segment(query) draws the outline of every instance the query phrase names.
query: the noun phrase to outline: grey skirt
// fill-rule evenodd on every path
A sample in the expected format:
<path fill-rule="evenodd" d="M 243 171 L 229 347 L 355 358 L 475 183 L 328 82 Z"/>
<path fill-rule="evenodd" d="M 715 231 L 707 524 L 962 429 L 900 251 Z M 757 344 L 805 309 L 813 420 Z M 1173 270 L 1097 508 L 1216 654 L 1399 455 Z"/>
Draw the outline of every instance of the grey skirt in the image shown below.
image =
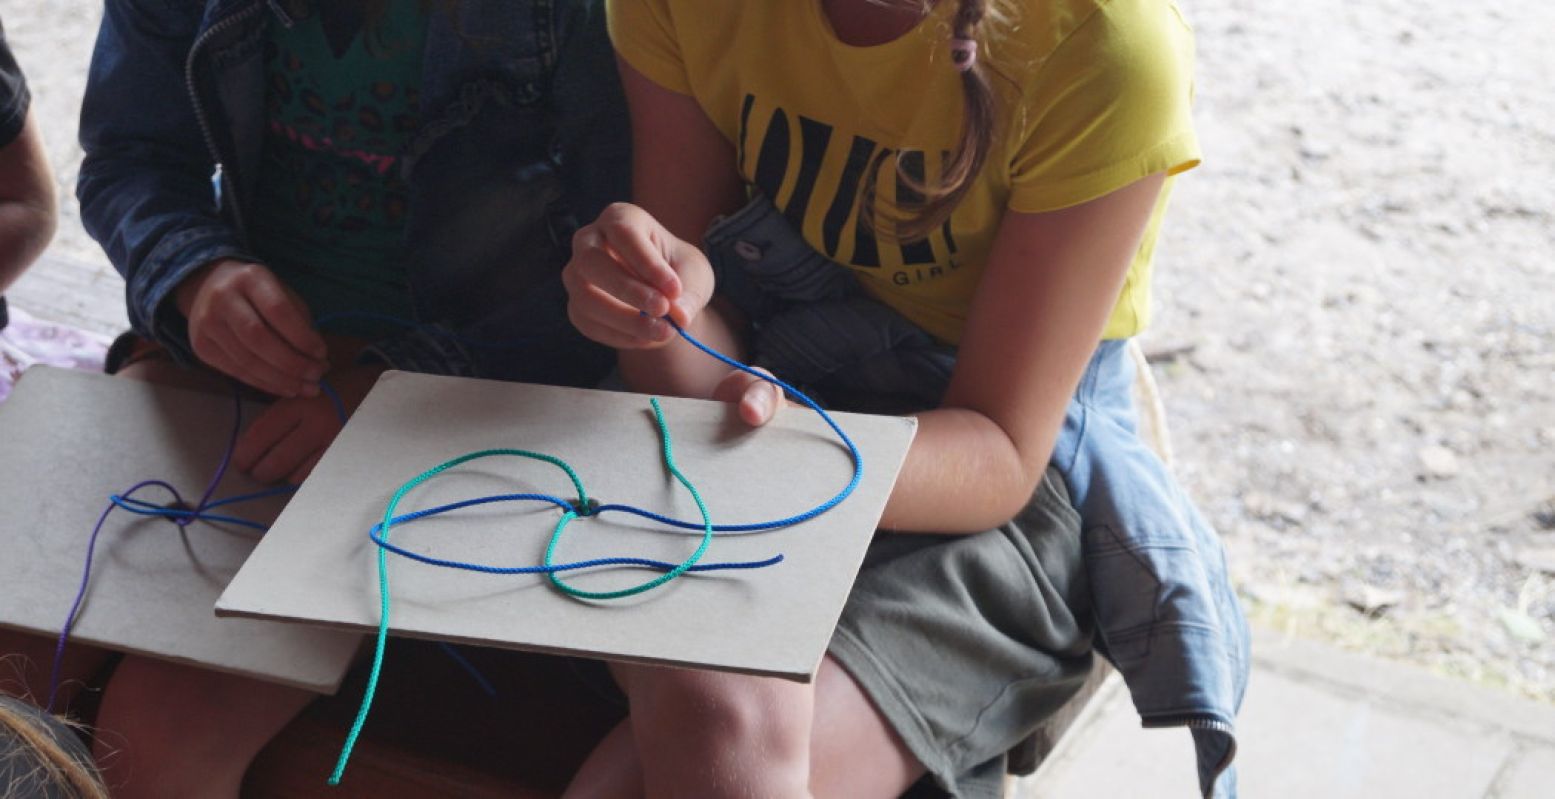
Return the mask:
<path fill-rule="evenodd" d="M 1007 752 L 1077 692 L 1090 672 L 1092 631 L 1088 586 L 1081 558 L 1079 517 L 1058 472 L 1050 468 L 1029 502 L 1015 519 L 997 528 L 973 535 L 877 534 L 841 616 L 828 652 L 851 674 L 941 789 L 955 797 L 1001 797 Z"/>

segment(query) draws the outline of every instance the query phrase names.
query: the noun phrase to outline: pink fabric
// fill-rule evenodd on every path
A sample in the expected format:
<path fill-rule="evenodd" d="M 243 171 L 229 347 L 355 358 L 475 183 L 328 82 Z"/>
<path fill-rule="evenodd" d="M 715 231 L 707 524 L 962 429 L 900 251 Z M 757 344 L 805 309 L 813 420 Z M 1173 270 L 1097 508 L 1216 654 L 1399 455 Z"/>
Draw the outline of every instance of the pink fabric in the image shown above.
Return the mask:
<path fill-rule="evenodd" d="M 0 333 L 0 402 L 6 398 L 22 372 L 36 364 L 101 371 L 110 340 L 94 333 L 34 318 L 12 305 L 9 309 L 10 322 Z"/>

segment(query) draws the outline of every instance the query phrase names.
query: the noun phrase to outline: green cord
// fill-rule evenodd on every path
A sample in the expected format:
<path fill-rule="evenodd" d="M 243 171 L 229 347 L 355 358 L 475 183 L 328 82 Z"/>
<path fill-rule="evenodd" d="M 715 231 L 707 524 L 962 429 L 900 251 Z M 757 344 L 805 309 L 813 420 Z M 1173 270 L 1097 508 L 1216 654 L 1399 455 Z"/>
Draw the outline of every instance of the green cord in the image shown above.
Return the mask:
<path fill-rule="evenodd" d="M 575 598 L 595 600 L 605 600 L 623 598 L 648 591 L 678 577 L 698 562 L 708 549 L 713 537 L 713 528 L 708 511 L 698 491 L 678 468 L 674 460 L 670 435 L 657 397 L 650 399 L 662 439 L 665 464 L 672 474 L 689 492 L 696 503 L 703 519 L 703 535 L 700 546 L 688 558 L 673 569 L 655 578 L 633 587 L 614 591 L 596 592 L 579 589 L 568 584 L 554 571 L 547 573 L 550 580 L 559 590 Z M 565 529 L 576 516 L 574 511 L 566 511 L 555 527 L 546 551 L 543 563 L 548 567 L 553 565 L 555 552 Z"/>
<path fill-rule="evenodd" d="M 378 546 L 377 558 L 380 598 L 380 621 L 371 669 L 363 700 L 328 783 L 331 787 L 338 785 L 369 713 L 379 680 L 386 643 L 391 606 L 387 569 L 387 551 Z M 561 468 L 568 476 L 576 489 L 580 505 L 587 508 L 589 500 L 579 477 L 569 464 L 553 456 L 516 449 L 489 449 L 467 454 L 442 463 L 417 476 L 405 484 L 395 493 L 386 507 L 380 529 L 383 540 L 388 541 L 395 510 L 404 496 L 411 490 L 444 471 L 475 459 L 502 455 L 522 457 L 548 462 Z"/>
<path fill-rule="evenodd" d="M 575 598 L 601 600 L 620 598 L 646 592 L 680 576 L 697 563 L 710 546 L 713 536 L 713 526 L 705 504 L 696 488 L 676 466 L 673 456 L 670 433 L 657 398 L 650 398 L 662 440 L 665 463 L 672 474 L 689 492 L 697 505 L 703 519 L 703 537 L 700 545 L 690 557 L 672 570 L 635 587 L 610 592 L 593 592 L 575 588 L 565 583 L 556 572 L 549 572 L 548 577 L 558 589 Z M 363 700 L 328 783 L 331 787 L 338 785 L 370 711 L 379 680 L 386 645 L 391 606 L 387 570 L 387 550 L 378 546 L 377 559 L 380 599 L 380 620 L 371 668 Z M 408 492 L 442 472 L 475 459 L 499 455 L 517 456 L 548 462 L 561 468 L 569 477 L 577 491 L 578 507 L 589 508 L 589 500 L 579 477 L 567 463 L 552 456 L 515 449 L 490 449 L 467 454 L 437 465 L 409 481 L 396 492 L 386 506 L 380 529 L 382 539 L 387 543 L 397 505 Z M 563 531 L 577 515 L 575 511 L 567 510 L 555 527 L 545 553 L 544 565 L 551 566 Z"/>

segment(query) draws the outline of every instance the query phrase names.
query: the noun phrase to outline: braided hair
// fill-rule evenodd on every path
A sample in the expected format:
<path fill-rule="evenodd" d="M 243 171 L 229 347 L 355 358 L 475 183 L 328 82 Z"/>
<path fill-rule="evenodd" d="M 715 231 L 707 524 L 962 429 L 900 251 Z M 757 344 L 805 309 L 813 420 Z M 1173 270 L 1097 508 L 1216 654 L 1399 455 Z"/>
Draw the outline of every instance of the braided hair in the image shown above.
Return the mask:
<path fill-rule="evenodd" d="M 891 220 L 891 230 L 882 230 L 875 210 L 878 173 L 871 169 L 859 199 L 860 220 L 878 234 L 904 242 L 920 241 L 947 221 L 982 169 L 992 149 L 997 117 L 988 66 L 976 59 L 978 32 L 988 14 L 989 0 L 953 0 L 957 5 L 951 24 L 951 64 L 960 72 L 963 91 L 963 120 L 955 149 L 946 162 L 941 178 L 934 183 L 907 173 L 898 154 L 896 169 L 896 181 L 923 199 L 910 207 L 898 209 Z"/>

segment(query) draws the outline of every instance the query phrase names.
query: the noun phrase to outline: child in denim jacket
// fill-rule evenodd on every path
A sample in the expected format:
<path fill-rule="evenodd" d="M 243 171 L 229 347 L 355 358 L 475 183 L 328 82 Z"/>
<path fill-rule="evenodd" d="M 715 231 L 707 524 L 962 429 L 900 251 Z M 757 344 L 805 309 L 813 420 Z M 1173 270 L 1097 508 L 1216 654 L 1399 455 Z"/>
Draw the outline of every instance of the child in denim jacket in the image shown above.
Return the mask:
<path fill-rule="evenodd" d="M 78 188 L 84 223 L 125 277 L 132 330 L 110 352 L 110 370 L 132 377 L 224 389 L 233 379 L 270 405 L 243 431 L 232 462 L 260 481 L 303 480 L 341 425 L 321 386 L 328 382 L 351 410 L 383 369 L 394 368 L 578 386 L 594 385 L 613 365 L 611 352 L 582 338 L 567 323 L 559 276 L 574 228 L 625 193 L 630 142 L 599 1 L 219 0 L 177 3 L 124 1 L 106 4 L 83 105 L 81 136 L 86 153 Z M 137 656 L 125 656 L 111 672 L 97 717 L 97 754 L 118 796 L 236 797 L 246 767 L 264 744 L 313 698 L 302 691 Z M 0 652 L 23 654 L 31 696 L 42 698 L 54 642 L 6 633 Z M 76 644 L 65 650 L 63 710 L 81 683 L 105 671 L 107 652 Z"/>

